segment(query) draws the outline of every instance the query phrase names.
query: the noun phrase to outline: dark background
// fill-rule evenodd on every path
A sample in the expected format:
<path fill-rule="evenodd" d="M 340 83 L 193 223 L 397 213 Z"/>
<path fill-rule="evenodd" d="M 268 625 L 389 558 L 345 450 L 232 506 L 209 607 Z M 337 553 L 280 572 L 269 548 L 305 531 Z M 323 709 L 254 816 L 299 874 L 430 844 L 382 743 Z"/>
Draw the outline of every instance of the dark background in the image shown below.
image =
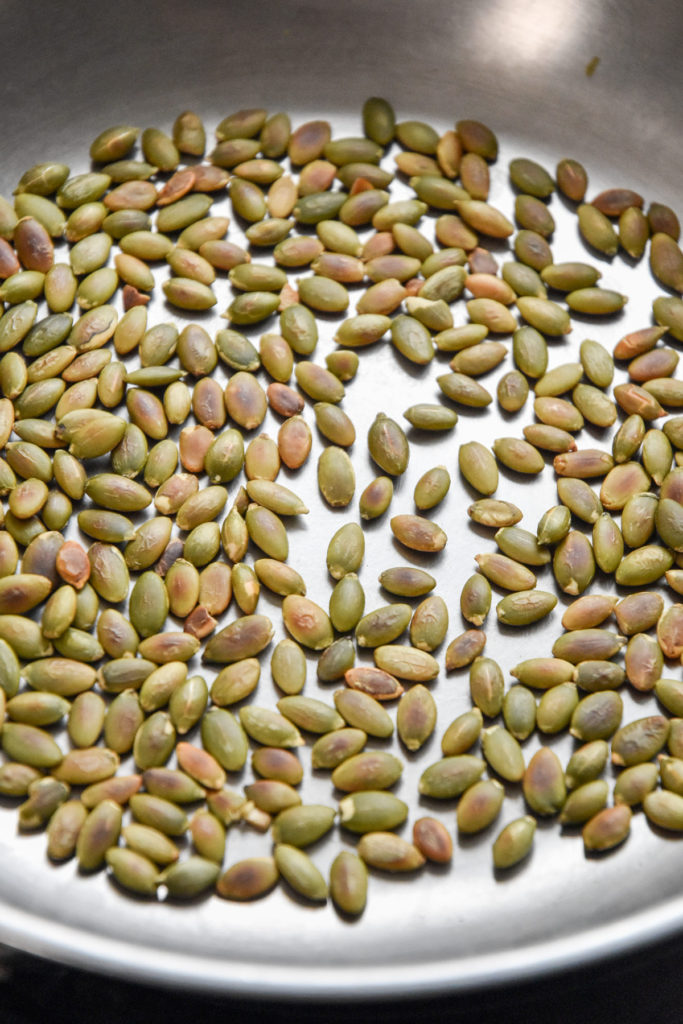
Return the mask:
<path fill-rule="evenodd" d="M 142 986 L 95 975 L 6 950 L 0 956 L 0 1019 L 3 1024 L 120 1024 L 187 1024 L 191 1022 L 222 1021 L 279 1024 L 318 1024 L 405 1024 L 446 1024 L 489 1024 L 566 1024 L 679 1024 L 683 1019 L 683 936 L 676 936 L 617 959 L 603 961 L 571 971 L 546 976 L 540 981 L 416 1000 L 401 998 L 399 1005 L 384 1001 L 372 1003 L 253 1001 Z"/>

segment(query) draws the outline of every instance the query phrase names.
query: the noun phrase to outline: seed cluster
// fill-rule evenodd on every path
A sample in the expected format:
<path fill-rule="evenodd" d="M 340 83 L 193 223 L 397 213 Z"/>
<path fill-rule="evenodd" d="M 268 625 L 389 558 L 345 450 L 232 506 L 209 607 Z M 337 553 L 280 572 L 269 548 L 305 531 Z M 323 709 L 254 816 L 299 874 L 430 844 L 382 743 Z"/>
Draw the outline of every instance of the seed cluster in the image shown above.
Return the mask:
<path fill-rule="evenodd" d="M 553 175 L 533 160 L 516 157 L 508 165 L 517 227 L 487 199 L 498 143 L 490 128 L 468 119 L 441 135 L 422 120 L 397 122 L 389 102 L 371 97 L 362 108 L 363 136 L 337 139 L 324 119 L 292 127 L 288 116 L 249 108 L 222 119 L 207 163 L 205 128 L 196 113 L 183 112 L 168 135 L 156 128 L 111 127 L 90 145 L 91 171 L 73 176 L 66 164 L 43 163 L 24 172 L 11 202 L 0 196 L 0 491 L 6 498 L 0 534 L 0 700 L 2 707 L 0 794 L 19 799 L 19 828 L 47 830 L 49 858 L 74 857 L 84 872 L 108 866 L 119 885 L 140 895 L 187 899 L 209 891 L 238 901 L 263 896 L 282 878 L 298 895 L 359 915 L 366 903 L 367 868 L 399 873 L 452 859 L 451 833 L 436 816 L 414 821 L 411 841 L 398 834 L 410 808 L 391 791 L 403 772 L 401 757 L 367 742 L 397 736 L 408 754 L 418 753 L 436 731 L 438 706 L 431 690 L 452 614 L 427 570 L 406 563 L 383 570 L 378 582 L 396 601 L 367 612 L 360 578 L 366 535 L 360 523 L 346 520 L 330 539 L 325 559 L 333 584 L 327 612 L 308 597 L 303 576 L 289 563 L 288 518 L 309 514 L 300 496 L 275 478 L 306 466 L 314 443 L 307 408 L 325 445 L 316 466 L 319 492 L 328 507 L 348 509 L 356 498 L 355 425 L 340 404 L 363 359 L 356 352 L 389 338 L 400 358 L 420 369 L 445 354 L 450 370 L 435 377 L 445 402 L 416 402 L 403 415 L 417 434 L 452 431 L 462 414 L 490 406 L 494 397 L 479 380 L 507 359 L 509 346 L 489 336 L 511 336 L 514 368 L 500 377 L 495 398 L 506 418 L 525 409 L 533 387 L 535 422 L 487 446 L 473 439 L 459 444 L 458 471 L 477 497 L 467 512 L 475 524 L 492 529 L 497 550 L 482 552 L 460 595 L 460 613 L 470 627 L 446 645 L 445 671 L 468 670 L 472 706 L 443 730 L 441 759 L 423 769 L 418 792 L 455 810 L 459 834 L 481 833 L 498 819 L 508 787 L 521 786 L 529 813 L 505 825 L 493 844 L 493 864 L 502 871 L 529 855 L 538 817 L 555 816 L 566 828 L 581 826 L 586 850 L 607 851 L 627 839 L 634 807 L 660 828 L 683 832 L 683 681 L 664 677 L 665 661 L 683 656 L 683 607 L 646 588 L 619 598 L 588 589 L 609 574 L 620 587 L 647 588 L 663 579 L 675 594 L 683 593 L 683 415 L 650 425 L 683 403 L 677 352 L 659 341 L 683 341 L 683 261 L 675 212 L 626 188 L 610 188 L 586 203 L 587 174 L 576 160 L 562 159 Z M 611 355 L 598 341 L 583 340 L 577 361 L 549 367 L 547 338 L 561 339 L 572 330 L 572 315 L 618 315 L 627 297 L 599 285 L 600 271 L 590 263 L 554 261 L 550 198 L 557 189 L 573 208 L 588 252 L 648 260 L 655 280 L 667 293 L 653 300 L 653 324 L 621 337 Z M 502 626 L 527 628 L 552 613 L 558 595 L 537 589 L 536 570 L 550 564 L 558 591 L 573 597 L 551 652 L 516 664 L 508 688 L 502 667 L 484 653 L 493 588 L 504 593 L 495 606 Z M 368 453 L 380 473 L 357 498 L 362 524 L 386 515 L 411 455 L 410 437 L 396 420 L 378 411 L 366 437 Z M 448 535 L 428 514 L 444 500 L 452 482 L 446 465 L 425 470 L 414 488 L 415 512 L 396 512 L 388 524 L 406 558 L 442 552 Z M 559 499 L 532 531 L 519 527 L 523 511 L 499 496 L 500 477 L 541 475 L 552 457 Z M 146 305 L 157 282 L 150 263 L 171 269 L 161 288 L 170 309 L 201 314 L 216 305 L 216 275 L 226 275 L 235 295 L 214 338 L 200 322 L 148 324 Z M 280 601 L 287 637 L 272 648 L 269 672 L 282 695 L 276 709 L 253 702 L 274 623 L 257 610 L 262 587 Z M 303 765 L 294 751 L 312 738 L 311 763 L 342 795 L 337 807 L 302 802 Z M 273 851 L 225 866 L 227 831 L 239 825 L 270 833 Z M 337 823 L 359 843 L 335 857 L 327 880 L 306 851 Z M 525 758 L 523 744 L 534 732 L 550 736 L 568 729 L 579 745 L 564 766 L 550 745 Z M 622 686 L 654 693 L 663 711 L 623 725 Z M 310 651 L 321 683 L 340 683 L 332 702 L 304 695 Z M 322 318 L 339 318 L 326 366 L 313 362 Z M 576 433 L 609 429 L 622 417 L 610 450 L 576 446 Z M 226 194 L 249 247 L 228 239 L 229 218 L 210 211 Z M 388 155 L 413 197 L 392 200 Z M 205 663 L 221 666 L 211 683 L 188 668 L 200 650 Z M 283 420 L 276 440 L 258 433 L 269 409 Z M 612 387 L 616 359 L 627 363 L 629 382 Z M 603 774 L 608 760 L 621 770 L 612 791 Z M 255 782 L 235 785 L 250 756 Z M 55 261 L 55 239 L 69 244 L 66 262 Z M 372 650 L 374 665 L 355 663 L 359 648 Z M 81 540 L 62 536 L 75 514 Z M 419 229 L 432 218 L 436 245 Z M 268 325 L 256 348 L 247 334 Z M 467 322 L 457 326 L 453 309 L 465 307 Z M 488 245 L 511 256 L 501 267 Z M 180 840 L 189 833 L 192 852 L 182 856 Z M 68 750 L 54 733 L 65 724 Z M 620 633 L 603 627 L 614 614 Z M 233 602 L 238 615 L 221 625 Z M 356 315 L 346 315 L 355 289 Z"/>

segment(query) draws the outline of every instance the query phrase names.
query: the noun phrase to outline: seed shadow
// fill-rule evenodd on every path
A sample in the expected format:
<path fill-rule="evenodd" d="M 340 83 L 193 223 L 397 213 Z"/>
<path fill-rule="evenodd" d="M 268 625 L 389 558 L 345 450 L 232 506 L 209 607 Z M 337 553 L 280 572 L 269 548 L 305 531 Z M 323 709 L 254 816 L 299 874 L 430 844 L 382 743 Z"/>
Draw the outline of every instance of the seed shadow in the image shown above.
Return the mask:
<path fill-rule="evenodd" d="M 171 895 L 167 890 L 160 895 L 163 902 L 177 908 L 174 912 L 181 912 L 194 911 L 199 906 L 208 901 L 215 893 L 215 885 L 211 884 L 205 891 L 195 896 L 188 898 L 184 898 Z"/>
<path fill-rule="evenodd" d="M 418 795 L 418 806 L 426 811 L 434 813 L 438 811 L 444 814 L 444 811 L 451 812 L 455 810 L 459 796 L 438 799 L 421 794 Z"/>
<path fill-rule="evenodd" d="M 431 372 L 430 363 L 422 364 L 418 364 L 410 360 L 399 352 L 393 343 L 391 346 L 395 362 L 404 374 L 410 376 L 416 381 L 421 381 L 427 378 L 427 374 Z"/>
<path fill-rule="evenodd" d="M 473 486 L 465 477 L 462 472 L 458 471 L 458 480 L 465 491 L 469 499 L 473 502 L 489 498 L 491 497 L 491 495 L 485 494 Z M 490 534 L 485 534 L 485 536 L 490 536 Z M 483 529 L 492 529 L 486 527 Z M 478 526 L 482 524 L 474 524 Z"/>
<path fill-rule="evenodd" d="M 668 840 L 674 842 L 681 842 L 683 839 L 683 832 L 668 830 L 656 824 L 649 819 L 646 818 L 648 827 L 652 833 L 661 839 Z"/>
<path fill-rule="evenodd" d="M 542 736 L 542 743 L 544 747 L 551 748 L 562 745 L 566 741 L 567 735 L 567 727 L 566 727 L 556 733 L 545 733 L 537 729 L 535 734 Z M 584 744 L 579 743 L 579 746 Z"/>
<path fill-rule="evenodd" d="M 409 750 L 401 741 L 401 752 L 406 761 L 411 764 L 417 763 L 421 758 L 433 748 L 437 742 L 435 732 L 432 732 L 430 735 L 418 749 L 414 751 Z"/>
<path fill-rule="evenodd" d="M 470 417 L 474 419 L 481 419 L 491 414 L 491 403 L 485 406 L 479 407 L 465 405 L 453 399 L 449 399 L 447 395 L 443 395 L 452 405 L 460 418 L 464 416 Z"/>
<path fill-rule="evenodd" d="M 444 561 L 446 556 L 443 550 L 438 552 L 424 552 L 416 551 L 404 546 L 397 538 L 393 538 L 392 544 L 398 556 L 403 558 L 413 563 L 415 565 L 430 570 Z"/>
<path fill-rule="evenodd" d="M 646 691 L 638 690 L 634 687 L 630 686 L 628 691 L 630 699 L 638 706 L 645 706 L 649 707 L 652 703 L 652 700 L 654 696 L 654 689 Z"/>
<path fill-rule="evenodd" d="M 542 473 L 527 473 L 516 471 L 505 465 L 499 462 L 499 471 L 501 475 L 512 483 L 523 486 L 532 480 L 542 475 Z M 540 453 L 546 456 L 550 457 L 553 453 Z"/>
<path fill-rule="evenodd" d="M 492 540 L 492 531 L 496 531 L 498 527 L 481 524 L 469 518 L 468 527 L 471 532 L 485 540 L 490 541 Z"/>
<path fill-rule="evenodd" d="M 476 848 L 496 834 L 499 829 L 499 824 L 496 818 L 487 827 L 472 834 L 463 833 L 458 830 L 456 832 L 456 841 L 459 849 L 465 851 Z"/>
<path fill-rule="evenodd" d="M 428 859 L 427 858 L 423 870 L 428 874 L 437 877 L 442 877 L 447 874 L 452 870 L 452 862 L 450 859 L 447 863 L 442 863 Z"/>
<path fill-rule="evenodd" d="M 326 902 L 325 898 L 316 900 L 306 897 L 299 893 L 283 878 L 281 878 L 283 890 L 290 899 L 301 907 L 312 911 L 317 909 Z"/>
<path fill-rule="evenodd" d="M 435 436 L 439 438 L 451 432 L 454 428 L 450 428 L 446 430 L 432 431 L 412 426 L 409 426 L 405 432 L 407 438 L 411 445 L 420 448 L 427 448 L 434 444 Z"/>
<path fill-rule="evenodd" d="M 602 252 L 598 249 L 592 246 L 583 236 L 579 230 L 577 218 L 576 227 L 576 238 L 583 246 L 590 257 L 611 266 L 615 257 Z"/>
<path fill-rule="evenodd" d="M 112 873 L 107 874 L 107 881 L 114 890 L 131 902 L 143 905 L 151 905 L 159 902 L 157 893 L 146 895 L 134 892 L 127 888 L 118 881 Z"/>
<path fill-rule="evenodd" d="M 163 308 L 166 314 L 184 322 L 188 324 L 192 323 L 203 322 L 209 323 L 215 316 L 215 306 L 205 310 L 189 310 L 183 309 L 164 299 L 163 304 Z"/>
<path fill-rule="evenodd" d="M 595 316 L 599 315 L 600 319 L 600 324 L 605 324 L 611 326 L 617 323 L 623 316 L 625 312 L 622 308 L 611 313 L 602 314 L 593 314 L 585 313 L 571 309 L 571 319 L 577 323 L 584 324 L 588 327 L 595 326 Z"/>
<path fill-rule="evenodd" d="M 498 620 L 497 622 L 498 632 L 504 637 L 513 638 L 517 638 L 521 635 L 527 636 L 531 639 L 536 634 L 541 634 L 545 632 L 549 623 L 556 613 L 552 611 L 537 622 L 521 626 L 513 626 L 504 624 Z M 504 592 L 506 596 L 509 592 Z"/>
<path fill-rule="evenodd" d="M 363 911 L 362 910 L 357 914 L 352 914 L 343 910 L 332 900 L 332 904 L 336 913 L 337 917 L 347 925 L 351 926 L 358 925 L 361 919 Z"/>
<path fill-rule="evenodd" d="M 400 871 L 395 872 L 382 870 L 368 865 L 368 874 L 375 877 L 387 880 L 391 880 L 392 886 L 397 885 L 415 885 L 416 870 Z"/>
<path fill-rule="evenodd" d="M 600 427 L 585 420 L 582 431 L 588 434 L 592 441 L 596 442 L 599 446 L 603 446 L 605 441 L 605 428 Z M 585 447 L 583 444 L 581 447 Z"/>
<path fill-rule="evenodd" d="M 519 410 L 511 411 L 504 410 L 498 401 L 497 412 L 503 422 L 507 423 L 511 423 L 516 420 L 526 404 L 526 399 L 524 404 Z"/>
<path fill-rule="evenodd" d="M 589 850 L 584 847 L 584 858 L 588 861 L 598 861 L 618 853 L 623 843 L 627 837 L 626 838 L 609 849 L 603 850 Z M 577 835 L 581 835 L 579 831 Z"/>
<path fill-rule="evenodd" d="M 575 215 L 578 207 L 584 200 L 576 201 L 570 199 L 562 192 L 557 188 L 553 194 L 553 198 L 558 201 L 565 210 L 570 213 Z"/>

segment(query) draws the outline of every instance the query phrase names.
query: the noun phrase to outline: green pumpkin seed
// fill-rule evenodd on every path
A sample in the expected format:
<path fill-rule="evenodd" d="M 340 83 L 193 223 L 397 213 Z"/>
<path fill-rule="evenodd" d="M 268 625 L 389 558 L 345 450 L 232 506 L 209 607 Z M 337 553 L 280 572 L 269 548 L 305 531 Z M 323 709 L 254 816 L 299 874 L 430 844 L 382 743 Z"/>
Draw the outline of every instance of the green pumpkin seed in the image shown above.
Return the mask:
<path fill-rule="evenodd" d="M 279 812 L 273 823 L 272 830 L 273 841 L 277 844 L 286 843 L 299 849 L 313 844 L 330 830 L 334 824 L 335 812 L 333 808 L 322 805 L 316 805 L 310 804 L 286 808 Z"/>
<path fill-rule="evenodd" d="M 365 489 L 359 498 L 359 508 L 362 519 L 374 519 L 380 517 L 387 509 L 393 496 L 393 483 L 390 477 L 381 476 L 372 481 Z"/>
<path fill-rule="evenodd" d="M 497 662 L 490 658 L 480 656 L 474 660 L 470 668 L 469 675 L 470 694 L 475 705 L 488 717 L 495 717 L 502 709 L 504 686 L 503 674 Z"/>
<path fill-rule="evenodd" d="M 628 767 L 620 773 L 615 783 L 614 790 L 614 804 L 625 804 L 632 807 L 641 803 L 647 794 L 654 790 L 658 779 L 658 772 L 656 764 L 645 762 Z"/>
<path fill-rule="evenodd" d="M 279 874 L 274 858 L 270 857 L 253 857 L 235 863 L 218 879 L 216 890 L 222 897 L 235 900 L 247 900 L 261 897 L 274 887 L 277 881 Z"/>
<path fill-rule="evenodd" d="M 390 832 L 377 831 L 364 834 L 358 844 L 358 853 L 364 862 L 374 868 L 390 872 L 412 871 L 424 866 L 425 858 L 418 848 L 395 834 Z"/>
<path fill-rule="evenodd" d="M 86 871 L 92 871 L 99 868 L 104 864 L 107 851 L 116 844 L 121 828 L 122 810 L 119 805 L 109 800 L 105 800 L 90 811 L 80 829 L 76 844 L 76 855 L 80 869 Z"/>
<path fill-rule="evenodd" d="M 613 256 L 617 253 L 619 244 L 618 236 L 607 216 L 591 205 L 582 203 L 577 210 L 579 229 L 581 235 L 588 244 L 598 251 L 608 256 Z"/>
<path fill-rule="evenodd" d="M 329 613 L 332 624 L 338 631 L 345 632 L 355 628 L 362 617 L 365 606 L 365 595 L 362 587 L 355 573 L 348 573 L 339 580 L 330 597 L 329 606 Z"/>
<path fill-rule="evenodd" d="M 367 740 L 367 735 L 363 730 L 355 728 L 345 728 L 321 735 L 313 745 L 311 752 L 312 764 L 314 768 L 332 770 L 350 757 L 361 752 Z"/>
<path fill-rule="evenodd" d="M 323 877 L 311 860 L 302 850 L 287 844 L 278 844 L 275 848 L 274 855 L 276 866 L 282 876 L 295 892 L 307 899 L 318 902 L 327 900 L 328 891 L 327 885 Z"/>
<path fill-rule="evenodd" d="M 445 758 L 454 757 L 464 754 L 470 749 L 480 736 L 483 722 L 483 718 L 481 710 L 475 707 L 457 717 L 447 728 L 442 738 L 441 747 Z M 439 771 L 433 767 L 431 772 Z"/>
<path fill-rule="evenodd" d="M 537 822 L 531 815 L 526 815 L 511 822 L 499 833 L 493 845 L 493 862 L 496 869 L 503 870 L 514 866 L 530 854 Z"/>
<path fill-rule="evenodd" d="M 540 545 L 558 544 L 567 534 L 571 524 L 571 511 L 565 504 L 550 508 L 541 518 L 537 528 L 537 540 Z"/>
<path fill-rule="evenodd" d="M 659 715 L 652 715 L 629 723 L 618 730 L 612 737 L 612 762 L 619 766 L 629 766 L 651 760 L 664 746 L 668 737 L 669 725 L 668 719 Z"/>
<path fill-rule="evenodd" d="M 476 440 L 460 445 L 458 458 L 460 471 L 470 485 L 481 494 L 490 495 L 494 493 L 498 485 L 498 469 L 494 458 L 488 448 Z"/>
<path fill-rule="evenodd" d="M 393 734 L 394 725 L 389 715 L 379 702 L 369 695 L 359 691 L 346 688 L 335 692 L 334 701 L 336 708 L 350 726 L 367 734 L 382 738 L 386 738 Z"/>
<path fill-rule="evenodd" d="M 525 800 L 536 814 L 544 816 L 553 815 L 561 811 L 566 799 L 566 789 L 562 767 L 556 754 L 549 747 L 541 747 L 532 757 L 527 767 L 522 781 Z"/>
<path fill-rule="evenodd" d="M 508 731 L 516 740 L 521 741 L 527 739 L 535 727 L 537 711 L 536 702 L 531 691 L 524 686 L 518 685 L 512 685 L 505 695 L 502 708 L 504 721 Z"/>
<path fill-rule="evenodd" d="M 624 803 L 613 807 L 603 809 L 586 823 L 582 832 L 585 849 L 593 851 L 602 851 L 611 849 L 626 839 L 630 830 L 631 814 L 630 807 Z"/>
<path fill-rule="evenodd" d="M 466 631 L 453 639 L 446 650 L 446 658 L 445 663 L 447 672 L 469 665 L 478 656 L 482 653 L 486 642 L 485 634 L 481 631 L 476 629 Z"/>
<path fill-rule="evenodd" d="M 525 768 L 524 756 L 518 742 L 511 733 L 499 726 L 494 726 L 482 732 L 481 738 L 483 754 L 491 768 L 504 779 L 511 782 L 516 782 L 521 780 L 524 774 Z"/>
<path fill-rule="evenodd" d="M 520 591 L 509 594 L 496 605 L 496 612 L 498 619 L 506 625 L 524 626 L 540 620 L 550 613 L 557 603 L 556 595 L 536 590 Z"/>

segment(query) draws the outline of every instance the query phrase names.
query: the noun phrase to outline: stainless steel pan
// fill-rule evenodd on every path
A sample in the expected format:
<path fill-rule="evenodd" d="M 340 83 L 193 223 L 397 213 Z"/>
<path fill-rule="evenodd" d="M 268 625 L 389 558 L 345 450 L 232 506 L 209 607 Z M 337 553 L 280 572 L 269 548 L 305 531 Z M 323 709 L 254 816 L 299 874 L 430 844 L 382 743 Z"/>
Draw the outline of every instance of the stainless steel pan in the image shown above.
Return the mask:
<path fill-rule="evenodd" d="M 361 104 L 367 95 L 386 95 L 402 118 L 425 118 L 444 130 L 464 116 L 489 122 L 501 140 L 501 157 L 493 171 L 494 196 L 506 196 L 506 160 L 524 154 L 550 167 L 565 154 L 583 161 L 590 173 L 590 195 L 609 185 L 626 185 L 681 210 L 683 64 L 679 57 L 683 16 L 676 0 L 611 4 L 603 0 L 480 0 L 404 2 L 322 2 L 193 3 L 48 4 L 3 0 L 0 7 L 3 47 L 0 192 L 7 195 L 26 166 L 44 159 L 62 160 L 82 171 L 89 140 L 110 123 L 169 126 L 181 109 L 196 109 L 211 129 L 224 114 L 250 104 L 289 111 L 295 123 L 319 115 L 331 118 L 338 134 L 358 134 Z M 626 846 L 604 859 L 585 858 L 580 838 L 542 824 L 531 861 L 504 878 L 493 877 L 489 849 L 492 836 L 458 842 L 450 870 L 429 869 L 418 879 L 372 878 L 368 910 L 358 922 L 343 921 L 330 906 L 313 909 L 279 891 L 259 903 L 244 906 L 215 899 L 186 906 L 146 903 L 124 896 L 103 876 L 80 878 L 72 863 L 56 868 L 45 863 L 43 838 L 16 835 L 14 813 L 0 814 L 0 939 L 13 946 L 68 963 L 163 984 L 252 994 L 343 997 L 405 994 L 492 984 L 612 955 L 682 927 L 679 842 L 655 834 L 639 815 Z M 446 461 L 455 480 L 447 501 L 434 514 L 452 537 L 446 553 L 436 562 L 452 612 L 451 636 L 458 632 L 457 589 L 473 570 L 472 554 L 491 547 L 486 535 L 465 526 L 464 507 L 470 498 L 456 478 L 457 443 L 517 432 L 525 420 L 503 427 L 493 414 L 461 418 L 455 437 L 433 450 L 416 437 L 410 470 L 393 503 L 410 512 L 413 483 L 427 466 Z M 369 353 L 362 376 L 349 390 L 349 404 L 361 440 L 375 408 L 396 414 L 415 401 L 436 399 L 432 376 L 400 369 L 390 350 Z M 634 269 L 619 259 L 601 264 L 605 284 L 620 284 L 632 298 L 622 319 L 595 329 L 580 324 L 565 344 L 553 343 L 552 361 L 566 362 L 576 343 L 589 334 L 609 346 L 627 330 L 650 323 L 650 302 L 657 290 L 645 265 Z M 311 596 L 326 604 L 325 545 L 341 519 L 328 510 L 292 533 L 292 563 L 304 569 Z M 488 652 L 507 667 L 545 647 L 559 629 L 559 612 L 551 626 L 501 633 L 491 626 Z M 364 578 L 370 608 L 386 601 L 375 582 L 379 570 L 403 559 L 380 528 L 370 530 Z M 505 495 L 527 510 L 529 528 L 555 499 L 552 481 L 525 486 L 506 477 Z M 466 677 L 442 677 L 435 687 L 442 727 L 468 705 Z M 409 761 L 398 793 L 411 803 L 411 819 L 432 809 L 416 803 L 416 782 L 423 767 L 440 756 L 436 738 L 426 753 Z M 557 198 L 558 246 L 568 257 L 585 255 L 570 215 Z M 268 839 L 231 831 L 228 861 L 267 848 Z M 329 782 L 314 778 L 307 799 L 330 801 Z M 374 474 L 359 442 L 359 488 Z M 314 853 L 324 867 L 339 847 L 335 838 Z M 315 480 L 292 483 L 317 507 Z M 521 814 L 522 796 L 511 790 L 506 818 Z M 264 704 L 277 697 L 265 670 Z M 641 702 L 628 704 L 631 717 L 648 713 Z M 159 320 L 174 315 L 159 302 L 154 310 Z M 570 750 L 563 739 L 555 747 L 563 758 Z M 437 810 L 452 827 L 453 811 Z M 332 323 L 320 347 L 331 345 Z M 315 693 L 314 665 L 308 691 Z"/>

